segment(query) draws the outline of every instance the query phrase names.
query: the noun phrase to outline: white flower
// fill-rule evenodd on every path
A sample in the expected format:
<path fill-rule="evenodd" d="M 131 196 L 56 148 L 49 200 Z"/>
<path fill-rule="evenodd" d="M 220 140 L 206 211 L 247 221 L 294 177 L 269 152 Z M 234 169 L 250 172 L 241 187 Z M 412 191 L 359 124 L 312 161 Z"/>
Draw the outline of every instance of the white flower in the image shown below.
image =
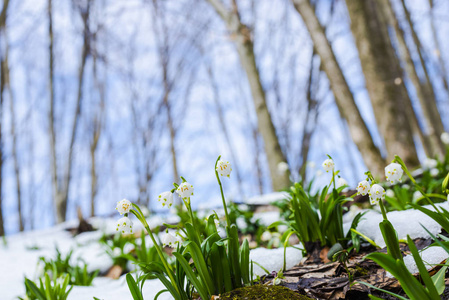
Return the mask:
<path fill-rule="evenodd" d="M 436 168 L 432 168 L 430 171 L 430 175 L 433 177 L 435 177 L 439 174 L 439 170 Z"/>
<path fill-rule="evenodd" d="M 266 242 L 270 240 L 271 240 L 272 236 L 271 232 L 269 231 L 265 231 L 261 236 L 261 240 Z"/>
<path fill-rule="evenodd" d="M 192 185 L 187 182 L 184 182 L 180 184 L 176 191 L 181 198 L 185 200 L 185 199 L 189 198 L 194 195 L 193 194 L 194 190 L 193 185 Z"/>
<path fill-rule="evenodd" d="M 168 234 L 167 232 L 162 241 L 163 242 L 163 246 L 168 246 L 172 248 L 174 248 L 180 243 L 180 239 L 169 233 Z"/>
<path fill-rule="evenodd" d="M 126 199 L 120 200 L 122 201 L 117 202 L 116 210 L 122 215 L 129 212 L 132 207 L 132 203 L 128 200 Z"/>
<path fill-rule="evenodd" d="M 393 190 L 389 189 L 387 189 L 386 192 L 386 196 L 388 196 L 390 198 L 394 198 L 395 196 L 395 194 Z"/>
<path fill-rule="evenodd" d="M 370 189 L 370 185 L 368 181 L 364 180 L 360 182 L 359 183 L 357 187 L 357 192 L 363 196 L 364 196 L 368 193 Z"/>
<path fill-rule="evenodd" d="M 372 185 L 368 194 L 369 194 L 371 206 L 372 205 L 378 204 L 379 200 L 384 200 L 385 196 L 385 191 L 383 187 L 378 184 L 373 184 L 375 185 Z"/>
<path fill-rule="evenodd" d="M 124 218 L 120 218 L 117 222 L 117 226 L 116 231 L 118 231 L 122 233 L 132 233 L 133 226 L 133 222 L 127 217 L 122 217 Z"/>
<path fill-rule="evenodd" d="M 340 177 L 340 179 L 339 177 L 336 183 L 336 187 L 339 188 L 343 186 L 348 186 L 348 182 L 343 178 Z"/>
<path fill-rule="evenodd" d="M 404 189 L 408 189 L 406 190 L 410 189 L 410 186 L 407 184 L 403 184 L 402 187 Z"/>
<path fill-rule="evenodd" d="M 437 165 L 437 161 L 435 159 L 427 158 L 426 159 L 423 164 L 424 169 L 431 169 L 436 167 Z"/>
<path fill-rule="evenodd" d="M 289 170 L 289 164 L 283 161 L 279 163 L 278 162 L 277 169 L 277 173 L 280 175 L 282 175 Z"/>
<path fill-rule="evenodd" d="M 231 164 L 227 161 L 219 160 L 217 164 L 216 170 L 221 176 L 225 176 L 229 178 L 232 170 Z"/>
<path fill-rule="evenodd" d="M 392 184 L 394 184 L 398 182 L 402 182 L 402 178 L 403 172 L 401 165 L 397 163 L 392 163 L 385 167 L 385 175 L 387 180 Z"/>
<path fill-rule="evenodd" d="M 447 132 L 443 132 L 440 137 L 442 142 L 446 145 L 449 145 L 449 133 Z"/>
<path fill-rule="evenodd" d="M 173 195 L 171 191 L 161 193 L 158 197 L 158 201 L 162 203 L 162 206 L 168 205 L 166 206 L 171 207 L 173 203 Z"/>
<path fill-rule="evenodd" d="M 449 203 L 449 193 L 447 196 L 447 200 Z"/>
<path fill-rule="evenodd" d="M 414 203 L 418 201 L 418 199 L 422 197 L 424 195 L 419 191 L 415 191 L 413 195 L 413 201 Z"/>
<path fill-rule="evenodd" d="M 323 167 L 326 172 L 333 171 L 334 169 L 334 165 L 335 167 L 334 161 L 331 159 L 326 159 L 322 164 Z"/>

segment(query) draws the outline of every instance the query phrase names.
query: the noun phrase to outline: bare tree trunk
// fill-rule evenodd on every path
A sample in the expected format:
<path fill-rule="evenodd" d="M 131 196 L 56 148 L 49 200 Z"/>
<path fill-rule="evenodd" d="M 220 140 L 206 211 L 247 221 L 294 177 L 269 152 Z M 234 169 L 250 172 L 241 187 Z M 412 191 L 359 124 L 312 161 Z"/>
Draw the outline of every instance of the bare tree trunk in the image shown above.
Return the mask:
<path fill-rule="evenodd" d="M 431 120 L 435 133 L 439 137 L 445 131 L 440 114 L 438 109 L 435 95 L 434 91 L 427 69 L 423 55 L 422 50 L 422 46 L 419 38 L 414 28 L 410 13 L 407 8 L 404 0 L 400 0 L 405 14 L 405 16 L 411 32 L 414 43 L 416 47 L 420 63 L 423 71 L 424 77 L 424 83 L 423 83 L 426 94 L 427 100 L 426 105 L 432 118 Z M 440 147 L 442 152 L 444 153 L 445 148 L 440 139 L 437 140 L 440 142 Z M 444 64 L 442 64 L 442 68 L 444 68 Z"/>
<path fill-rule="evenodd" d="M 2 176 L 4 156 L 3 149 L 3 137 L 2 133 L 3 117 L 4 90 L 7 83 L 7 79 L 5 71 L 7 67 L 6 54 L 5 56 L 6 49 L 0 48 L 0 110 L 0 236 L 5 236 L 4 223 L 3 213 L 2 206 L 2 198 L 3 200 L 2 190 L 3 176 Z M 0 47 L 4 44 L 1 40 L 5 36 L 4 32 L 6 27 L 6 23 L 7 11 L 9 3 L 9 0 L 4 0 L 2 10 L 0 14 Z"/>
<path fill-rule="evenodd" d="M 429 2 L 431 17 L 431 21 L 430 21 L 433 39 L 435 43 L 435 48 L 436 54 L 438 58 L 438 65 L 441 77 L 445 88 L 448 93 L 449 93 L 449 86 L 448 81 L 449 81 L 444 61 L 441 54 L 441 48 L 439 40 L 436 32 L 436 28 L 435 24 L 436 22 L 436 18 L 434 14 L 434 0 L 428 0 Z"/>
<path fill-rule="evenodd" d="M 383 168 L 385 161 L 379 150 L 375 145 L 368 129 L 358 109 L 348 84 L 337 61 L 334 53 L 322 27 L 309 0 L 292 0 L 294 6 L 301 16 L 308 30 L 316 51 L 320 57 L 323 68 L 327 75 L 335 98 L 336 103 L 342 117 L 347 121 L 352 140 L 358 148 L 368 169 L 375 174 L 384 174 Z"/>
<path fill-rule="evenodd" d="M 436 155 L 442 155 L 443 151 L 439 136 L 436 131 L 433 125 L 433 114 L 430 108 L 430 102 L 435 103 L 435 99 L 428 98 L 432 95 L 427 95 L 426 88 L 420 80 L 413 61 L 411 55 L 410 51 L 406 43 L 404 32 L 400 26 L 393 9 L 390 0 L 383 0 L 380 2 L 383 7 L 385 15 L 390 25 L 393 26 L 397 39 L 401 57 L 404 62 L 406 71 L 415 88 L 424 116 L 424 123 L 428 133 L 424 135 L 417 121 L 416 116 L 413 111 L 414 117 L 412 127 L 413 131 L 419 134 L 421 138 L 427 156 L 432 157 Z M 409 109 L 413 110 L 411 103 Z"/>
<path fill-rule="evenodd" d="M 214 76 L 212 69 L 210 65 L 208 65 L 207 70 L 211 84 L 213 92 L 213 99 L 216 106 L 219 122 L 225 138 L 231 157 L 233 165 L 233 168 L 235 171 L 238 184 L 239 193 L 242 198 L 246 195 L 245 194 L 242 187 L 242 177 L 240 172 L 240 168 L 233 148 L 224 116 L 224 113 L 220 103 L 219 90 L 216 82 Z"/>
<path fill-rule="evenodd" d="M 6 66 L 6 70 L 5 75 L 8 81 L 7 83 L 9 91 L 10 99 L 10 114 L 11 128 L 10 128 L 12 140 L 12 155 L 14 166 L 14 171 L 16 183 L 16 187 L 17 207 L 18 214 L 19 230 L 22 231 L 24 230 L 22 203 L 21 182 L 20 169 L 17 151 L 17 135 L 15 123 L 16 123 L 15 118 L 15 110 L 14 106 L 15 106 L 11 88 L 9 80 L 10 79 L 9 74 L 8 66 Z"/>
<path fill-rule="evenodd" d="M 390 41 L 387 27 L 380 10 L 379 3 L 374 0 L 361 1 L 357 0 L 346 0 L 348 10 L 351 20 L 351 28 L 358 50 L 363 72 L 365 76 L 366 87 L 371 99 L 379 130 L 383 136 L 388 155 L 388 160 L 394 159 L 394 155 L 399 155 L 409 167 L 415 167 L 419 165 L 410 123 L 407 118 L 407 114 L 403 107 L 408 105 L 409 99 L 403 80 L 398 60 Z"/>
<path fill-rule="evenodd" d="M 51 167 L 52 171 L 53 195 L 56 211 L 56 219 L 58 223 L 65 221 L 66 217 L 67 205 L 71 177 L 71 173 L 73 161 L 73 151 L 81 108 L 82 93 L 84 73 L 85 66 L 89 51 L 89 40 L 88 23 L 90 0 L 86 9 L 80 8 L 84 26 L 83 35 L 83 44 L 80 64 L 78 74 L 78 89 L 76 103 L 71 131 L 70 140 L 67 158 L 65 161 L 65 167 L 63 171 L 62 178 L 58 177 L 58 170 L 56 144 L 56 136 L 54 120 L 55 119 L 54 110 L 55 95 L 54 94 L 54 62 L 53 39 L 52 14 L 52 0 L 48 0 L 49 33 L 50 45 L 49 43 L 50 73 L 50 111 L 49 116 L 50 130 Z"/>
<path fill-rule="evenodd" d="M 307 102 L 307 113 L 303 131 L 300 154 L 301 160 L 301 166 L 299 172 L 300 177 L 302 182 L 305 183 L 307 179 L 306 177 L 307 173 L 307 164 L 310 146 L 316 123 L 318 114 L 318 102 L 315 96 L 313 75 L 314 71 L 314 58 L 316 54 L 315 49 L 312 53 L 308 79 L 307 84 L 307 92 L 306 96 Z M 309 124 L 311 121 L 311 125 Z"/>
<path fill-rule="evenodd" d="M 232 0 L 232 9 L 228 10 L 220 0 L 208 0 L 225 23 L 228 30 L 232 37 L 238 53 L 242 66 L 246 73 L 249 83 L 256 112 L 258 123 L 258 129 L 263 139 L 265 152 L 269 167 L 272 183 L 273 190 L 279 190 L 286 188 L 290 185 L 290 172 L 287 171 L 280 174 L 278 170 L 278 165 L 286 160 L 280 146 L 272 120 L 267 105 L 265 92 L 262 86 L 259 73 L 256 62 L 253 47 L 253 43 L 249 28 L 241 22 L 236 1 Z"/>

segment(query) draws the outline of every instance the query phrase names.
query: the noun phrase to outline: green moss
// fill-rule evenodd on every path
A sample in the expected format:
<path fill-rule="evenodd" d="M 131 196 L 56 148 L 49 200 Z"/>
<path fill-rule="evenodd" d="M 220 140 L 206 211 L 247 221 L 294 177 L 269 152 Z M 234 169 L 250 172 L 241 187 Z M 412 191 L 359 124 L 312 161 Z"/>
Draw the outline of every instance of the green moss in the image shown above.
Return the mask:
<path fill-rule="evenodd" d="M 267 286 L 258 284 L 253 286 L 240 288 L 234 290 L 230 292 L 225 293 L 220 296 L 220 300 L 266 300 L 287 299 L 310 300 L 312 299 L 300 294 L 282 286 Z"/>
<path fill-rule="evenodd" d="M 355 268 L 349 268 L 349 270 L 354 277 L 357 276 L 357 277 L 362 276 L 364 276 L 368 274 L 368 270 L 367 270 L 363 268 L 358 265 L 355 265 Z"/>

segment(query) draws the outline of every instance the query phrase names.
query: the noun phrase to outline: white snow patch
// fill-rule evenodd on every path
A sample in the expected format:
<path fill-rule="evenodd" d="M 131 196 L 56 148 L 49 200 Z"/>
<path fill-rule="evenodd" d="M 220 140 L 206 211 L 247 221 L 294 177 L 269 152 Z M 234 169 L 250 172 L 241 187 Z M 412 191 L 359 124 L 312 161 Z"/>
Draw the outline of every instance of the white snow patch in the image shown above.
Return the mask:
<path fill-rule="evenodd" d="M 431 218 L 417 210 L 412 209 L 404 211 L 395 211 L 387 213 L 387 217 L 397 232 L 399 239 L 406 239 L 408 234 L 412 239 L 421 238 L 430 238 L 430 236 L 423 227 L 423 226 L 430 232 L 435 235 L 441 232 L 441 226 Z M 362 218 L 357 227 L 357 230 L 369 237 L 377 244 L 381 247 L 385 247 L 386 245 L 379 228 L 379 224 L 382 220 L 382 215 L 379 213 L 372 210 L 366 213 Z M 449 209 L 448 203 L 436 204 L 436 205 Z M 432 206 L 427 205 L 426 208 L 433 210 Z"/>
<path fill-rule="evenodd" d="M 420 255 L 427 269 L 428 270 L 434 266 L 435 264 L 439 264 L 443 261 L 449 257 L 449 255 L 443 248 L 434 246 L 435 247 L 430 247 L 420 251 Z M 411 254 L 404 257 L 404 262 L 408 270 L 413 274 L 419 272 L 413 257 Z"/>
<path fill-rule="evenodd" d="M 270 272 L 274 271 L 278 272 L 283 266 L 284 252 L 284 248 L 270 249 L 262 248 L 258 248 L 250 251 L 250 259 L 258 263 Z M 286 250 L 286 258 L 287 256 L 286 265 L 287 269 L 291 268 L 296 265 L 301 261 L 302 257 L 302 251 L 292 247 L 288 247 Z M 267 273 L 256 264 L 254 264 L 254 275 L 259 276 L 266 274 Z M 295 247 L 303 247 L 300 245 L 295 245 Z"/>
<path fill-rule="evenodd" d="M 268 205 L 276 201 L 288 198 L 289 194 L 286 192 L 273 192 L 275 193 L 270 193 L 252 197 L 246 200 L 245 203 L 249 205 Z"/>

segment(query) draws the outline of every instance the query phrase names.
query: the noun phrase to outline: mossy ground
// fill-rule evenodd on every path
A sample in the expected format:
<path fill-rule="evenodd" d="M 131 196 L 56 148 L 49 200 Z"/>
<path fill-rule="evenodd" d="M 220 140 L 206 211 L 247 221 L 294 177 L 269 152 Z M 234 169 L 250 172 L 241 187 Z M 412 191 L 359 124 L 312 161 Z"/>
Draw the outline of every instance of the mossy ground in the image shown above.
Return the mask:
<path fill-rule="evenodd" d="M 239 288 L 227 293 L 225 293 L 220 296 L 220 300 L 266 300 L 287 299 L 310 300 L 311 298 L 301 295 L 285 287 L 281 286 L 267 286 L 258 284 L 253 286 L 247 287 Z"/>

